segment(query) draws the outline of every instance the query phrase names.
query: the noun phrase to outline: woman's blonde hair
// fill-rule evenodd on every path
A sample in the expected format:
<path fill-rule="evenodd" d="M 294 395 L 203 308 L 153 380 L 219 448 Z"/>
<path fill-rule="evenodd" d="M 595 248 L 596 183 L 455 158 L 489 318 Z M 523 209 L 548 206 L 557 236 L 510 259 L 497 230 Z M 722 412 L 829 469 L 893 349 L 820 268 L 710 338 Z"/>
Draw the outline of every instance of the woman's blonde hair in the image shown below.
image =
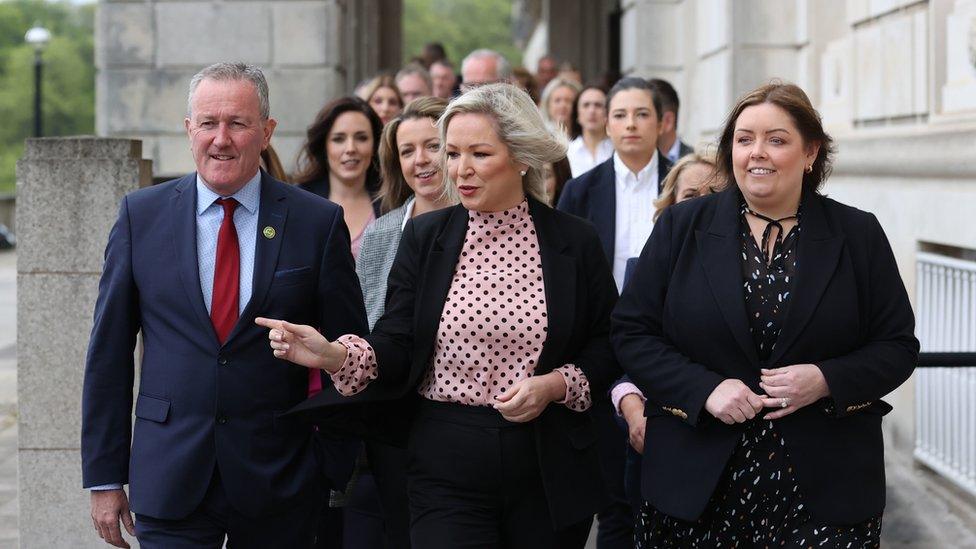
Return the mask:
<path fill-rule="evenodd" d="M 555 162 L 566 155 L 567 143 L 565 136 L 554 134 L 547 126 L 539 110 L 525 91 L 514 85 L 505 83 L 497 83 L 477 87 L 456 98 L 450 103 L 438 122 L 442 152 L 446 145 L 446 132 L 452 118 L 459 114 L 482 114 L 492 119 L 494 128 L 499 138 L 506 146 L 513 160 L 529 167 L 522 178 L 524 194 L 547 204 L 543 169 L 545 164 Z M 454 183 L 446 169 L 444 175 L 445 193 L 455 204 L 459 200 Z"/>
<path fill-rule="evenodd" d="M 393 76 L 384 74 L 376 76 L 364 84 L 355 91 L 355 95 L 368 103 L 374 94 L 381 88 L 388 88 L 393 89 L 402 109 L 404 105 L 403 99 L 395 80 Z"/>
<path fill-rule="evenodd" d="M 411 102 L 400 115 L 389 122 L 384 128 L 380 142 L 379 155 L 382 178 L 382 184 L 379 196 L 381 200 L 381 209 L 384 213 L 402 206 L 410 197 L 413 193 L 402 174 L 397 139 L 397 132 L 401 123 L 408 120 L 427 118 L 431 120 L 432 127 L 444 112 L 448 103 L 446 99 L 431 97 L 421 97 Z M 439 157 L 436 161 L 441 164 Z"/>
<path fill-rule="evenodd" d="M 572 89 L 576 97 L 574 98 L 573 103 L 575 103 L 583 87 L 576 81 L 563 77 L 557 76 L 550 81 L 545 87 L 541 93 L 540 106 L 544 119 L 552 125 L 558 124 L 558 121 L 552 120 L 549 114 L 549 104 L 552 96 L 555 91 L 560 88 L 565 87 Z M 571 131 L 571 127 L 562 128 L 567 134 Z M 570 126 L 573 124 L 571 120 Z"/>
<path fill-rule="evenodd" d="M 713 192 L 717 190 L 713 187 L 718 180 L 715 170 L 715 161 L 709 156 L 695 152 L 679 159 L 671 169 L 662 184 L 662 191 L 659 197 L 653 203 L 656 211 L 653 216 L 655 223 L 665 209 L 677 202 L 677 182 L 682 172 L 692 165 L 700 164 L 708 167 L 711 171 L 709 177 L 701 186 L 710 188 Z"/>

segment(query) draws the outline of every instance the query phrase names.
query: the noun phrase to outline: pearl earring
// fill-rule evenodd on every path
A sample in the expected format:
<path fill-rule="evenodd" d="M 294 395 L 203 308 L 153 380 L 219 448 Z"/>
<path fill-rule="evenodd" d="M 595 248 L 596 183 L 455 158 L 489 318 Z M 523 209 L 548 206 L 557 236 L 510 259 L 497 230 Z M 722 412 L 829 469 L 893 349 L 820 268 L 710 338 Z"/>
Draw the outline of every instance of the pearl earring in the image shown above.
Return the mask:
<path fill-rule="evenodd" d="M 528 170 L 522 170 L 520 173 L 520 175 L 524 177 L 526 175 L 527 171 Z"/>

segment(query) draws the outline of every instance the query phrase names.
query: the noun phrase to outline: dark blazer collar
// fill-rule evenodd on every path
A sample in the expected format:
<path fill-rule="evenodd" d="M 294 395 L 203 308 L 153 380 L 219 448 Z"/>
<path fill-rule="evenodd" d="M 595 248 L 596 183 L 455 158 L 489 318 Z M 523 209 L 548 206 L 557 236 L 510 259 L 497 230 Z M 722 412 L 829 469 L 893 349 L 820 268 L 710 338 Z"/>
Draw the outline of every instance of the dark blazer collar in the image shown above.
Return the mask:
<path fill-rule="evenodd" d="M 548 327 L 535 375 L 545 374 L 562 365 L 572 334 L 573 320 L 577 313 L 576 306 L 577 263 L 570 250 L 569 243 L 558 226 L 557 213 L 550 207 L 530 197 L 528 202 L 539 245 L 546 302 Z"/>
<path fill-rule="evenodd" d="M 241 331 L 253 326 L 253 321 L 265 299 L 274 277 L 283 240 L 286 236 L 285 229 L 288 210 L 286 184 L 273 178 L 262 169 L 260 205 L 258 216 L 257 235 L 244 235 L 244 238 L 256 238 L 251 297 L 225 344 L 230 344 Z M 266 231 L 274 236 L 270 238 L 264 234 L 269 226 L 274 232 Z"/>
<path fill-rule="evenodd" d="M 218 340 L 205 305 L 200 284 L 196 232 L 196 208 L 197 194 L 196 185 L 197 173 L 193 172 L 179 179 L 174 187 L 173 200 L 174 215 L 170 216 L 171 230 L 177 260 L 178 274 L 189 304 L 201 332 L 206 334 L 213 346 L 218 346 Z"/>
<path fill-rule="evenodd" d="M 665 155 L 658 153 L 658 180 L 657 184 L 658 196 L 663 192 L 664 181 L 674 164 Z"/>
<path fill-rule="evenodd" d="M 802 226 L 801 234 L 805 234 L 808 239 L 819 240 L 828 239 L 835 236 L 835 230 L 830 225 L 824 207 L 824 197 L 806 188 L 801 193 L 800 213 Z M 738 236 L 740 229 L 740 209 L 743 199 L 740 191 L 734 184 L 721 192 L 715 214 L 708 228 L 708 233 L 720 236 Z"/>
<path fill-rule="evenodd" d="M 554 212 L 552 208 L 532 197 L 527 197 L 528 208 L 537 232 L 541 247 L 549 248 L 561 252 L 569 246 L 555 225 Z M 448 219 L 437 235 L 435 250 L 448 250 L 459 249 L 462 244 L 468 227 L 469 211 L 461 205 L 457 205 L 452 208 Z"/>
<path fill-rule="evenodd" d="M 285 220 L 288 214 L 286 184 L 274 179 L 262 169 L 261 174 L 261 192 L 257 231 L 262 234 L 267 226 L 273 228 L 275 237 L 271 238 L 256 235 L 238 235 L 242 238 L 256 238 L 251 298 L 224 345 L 230 344 L 239 332 L 252 325 L 255 314 L 266 297 L 276 266 L 284 235 Z M 179 276 L 195 316 L 200 326 L 212 339 L 216 347 L 218 342 L 205 306 L 199 281 L 199 272 L 196 241 L 196 172 L 179 179 L 175 185 L 174 200 L 175 214 L 172 218 L 172 232 L 177 255 Z"/>
<path fill-rule="evenodd" d="M 569 341 L 575 309 L 576 283 L 576 264 L 571 254 L 567 253 L 569 244 L 559 229 L 555 210 L 529 196 L 527 202 L 539 243 L 547 305 L 548 330 L 537 372 L 544 373 L 563 364 L 556 363 Z M 428 262 L 421 285 L 416 340 L 421 358 L 428 359 L 432 351 L 441 312 L 449 290 L 468 226 L 469 212 L 461 204 L 452 208 L 447 220 L 442 227 L 428 256 Z"/>
<path fill-rule="evenodd" d="M 802 196 L 800 210 L 800 229 L 797 246 L 797 256 L 800 263 L 793 286 L 791 298 L 783 322 L 782 328 L 770 358 L 770 364 L 777 364 L 804 329 L 817 307 L 838 266 L 844 244 L 845 237 L 840 228 L 832 225 L 826 209 L 826 199 L 810 190 L 805 189 Z"/>
<path fill-rule="evenodd" d="M 590 220 L 595 224 L 603 249 L 608 260 L 612 265 L 615 246 L 616 177 L 614 163 L 615 155 L 612 156 L 593 170 L 594 183 L 589 193 L 589 202 L 591 214 Z"/>
<path fill-rule="evenodd" d="M 831 225 L 825 207 L 825 198 L 805 188 L 801 197 L 800 216 L 801 227 L 798 239 L 797 256 L 802 263 L 798 271 L 780 334 L 769 361 L 771 365 L 778 362 L 807 324 L 837 267 L 843 245 L 844 235 Z M 697 231 L 696 236 L 707 278 L 717 303 L 737 342 L 751 361 L 758 362 L 754 343 L 748 331 L 740 268 L 740 218 L 741 192 L 733 186 L 720 193 L 714 215 L 706 231 Z"/>

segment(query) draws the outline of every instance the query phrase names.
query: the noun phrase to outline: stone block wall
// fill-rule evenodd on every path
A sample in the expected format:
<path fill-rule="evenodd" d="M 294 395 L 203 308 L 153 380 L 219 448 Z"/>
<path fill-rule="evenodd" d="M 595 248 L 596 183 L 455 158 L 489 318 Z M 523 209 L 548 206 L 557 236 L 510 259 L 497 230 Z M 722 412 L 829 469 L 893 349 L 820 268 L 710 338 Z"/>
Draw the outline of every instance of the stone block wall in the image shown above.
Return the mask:
<path fill-rule="evenodd" d="M 28 139 L 23 158 L 17 163 L 18 197 L 17 355 L 18 359 L 20 538 L 23 549 L 58 547 L 105 547 L 91 526 L 88 494 L 81 486 L 80 439 L 81 393 L 84 365 L 105 244 L 116 217 L 119 202 L 126 193 L 151 183 L 151 164 L 142 158 L 141 143 L 125 139 L 81 138 Z"/>
<path fill-rule="evenodd" d="M 272 115 L 279 123 L 272 142 L 287 169 L 291 170 L 307 128 L 320 108 L 329 100 L 350 92 L 355 83 L 381 69 L 395 69 L 400 63 L 400 18 L 402 0 L 246 0 L 100 0 L 96 18 L 96 131 L 103 136 L 140 138 L 144 143 L 144 155 L 154 161 L 156 178 L 177 176 L 194 169 L 183 124 L 186 111 L 187 87 L 191 76 L 205 66 L 218 61 L 244 61 L 262 66 L 269 81 Z"/>

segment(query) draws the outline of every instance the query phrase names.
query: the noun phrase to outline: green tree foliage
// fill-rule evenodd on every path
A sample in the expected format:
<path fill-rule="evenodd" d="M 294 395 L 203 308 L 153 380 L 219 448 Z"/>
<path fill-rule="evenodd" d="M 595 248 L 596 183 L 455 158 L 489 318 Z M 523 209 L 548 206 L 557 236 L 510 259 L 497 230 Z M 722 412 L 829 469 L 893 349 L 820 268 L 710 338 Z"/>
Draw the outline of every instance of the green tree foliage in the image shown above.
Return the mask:
<path fill-rule="evenodd" d="M 431 42 L 439 42 L 443 44 L 451 61 L 456 65 L 471 51 L 481 48 L 490 48 L 500 52 L 515 66 L 521 64 L 522 52 L 514 46 L 512 35 L 512 0 L 404 0 L 403 30 L 404 44 L 404 62 L 421 54 L 424 44 Z"/>
<path fill-rule="evenodd" d="M 0 126 L 0 192 L 13 191 L 16 160 L 23 154 L 23 141 L 33 133 L 34 49 L 24 42 L 24 34 L 35 24 L 39 24 L 52 32 L 52 39 L 43 52 L 43 129 L 46 136 L 88 134 L 94 133 L 94 60 L 93 47 L 94 5 L 76 6 L 67 1 L 49 2 L 38 0 L 14 0 L 0 3 L 0 119 L 5 121 Z"/>

